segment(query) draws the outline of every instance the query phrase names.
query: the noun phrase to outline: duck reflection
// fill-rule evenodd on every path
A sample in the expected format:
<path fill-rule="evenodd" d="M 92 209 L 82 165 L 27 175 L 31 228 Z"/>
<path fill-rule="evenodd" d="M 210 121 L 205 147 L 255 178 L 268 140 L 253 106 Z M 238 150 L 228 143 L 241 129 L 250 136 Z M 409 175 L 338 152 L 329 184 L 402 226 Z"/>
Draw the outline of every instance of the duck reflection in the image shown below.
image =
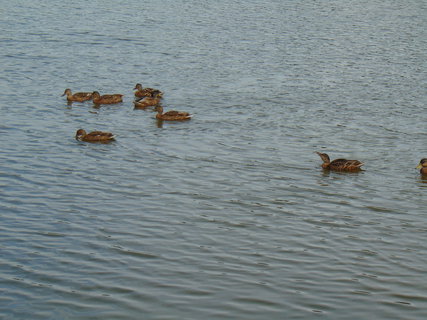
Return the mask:
<path fill-rule="evenodd" d="M 356 176 L 365 172 L 365 170 L 351 171 L 338 171 L 327 169 L 323 169 L 321 170 L 323 178 L 324 177 L 330 177 L 331 175 L 338 176 Z"/>
<path fill-rule="evenodd" d="M 427 187 L 427 175 L 425 174 L 423 174 L 419 176 L 417 180 L 418 180 L 418 181 L 421 185 L 424 189 L 425 188 Z"/>
<path fill-rule="evenodd" d="M 156 124 L 158 128 L 163 128 L 164 120 L 158 119 L 156 119 Z"/>

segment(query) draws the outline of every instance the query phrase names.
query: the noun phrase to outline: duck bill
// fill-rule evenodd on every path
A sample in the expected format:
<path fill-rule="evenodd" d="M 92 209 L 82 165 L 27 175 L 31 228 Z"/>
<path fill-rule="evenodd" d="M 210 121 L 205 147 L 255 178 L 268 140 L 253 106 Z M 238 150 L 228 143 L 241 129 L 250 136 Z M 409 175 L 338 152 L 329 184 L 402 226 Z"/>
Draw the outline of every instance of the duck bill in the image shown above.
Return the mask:
<path fill-rule="evenodd" d="M 416 169 L 421 169 L 422 168 L 422 164 L 421 163 L 417 165 Z"/>

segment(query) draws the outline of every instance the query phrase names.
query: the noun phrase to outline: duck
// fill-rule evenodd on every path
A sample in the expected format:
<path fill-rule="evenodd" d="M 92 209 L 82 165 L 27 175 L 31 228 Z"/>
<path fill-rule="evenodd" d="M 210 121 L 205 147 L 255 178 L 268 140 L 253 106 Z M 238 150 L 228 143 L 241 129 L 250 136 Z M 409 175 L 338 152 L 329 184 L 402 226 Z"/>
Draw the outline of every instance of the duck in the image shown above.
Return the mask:
<path fill-rule="evenodd" d="M 177 121 L 190 120 L 192 116 L 192 115 L 187 112 L 183 112 L 177 111 L 172 110 L 165 113 L 163 113 L 163 108 L 160 104 L 155 107 L 155 111 L 157 111 L 156 117 L 158 120 L 171 121 Z"/>
<path fill-rule="evenodd" d="M 144 109 L 151 106 L 156 106 L 160 104 L 162 97 L 162 93 L 160 92 L 156 92 L 153 97 L 147 96 L 138 100 L 134 101 L 134 107 L 137 108 Z"/>
<path fill-rule="evenodd" d="M 72 93 L 71 89 L 67 88 L 62 95 L 62 96 L 66 95 L 67 97 L 67 101 L 72 102 L 72 101 L 81 102 L 87 101 L 92 99 L 92 93 L 90 92 L 79 92 L 72 94 Z"/>
<path fill-rule="evenodd" d="M 109 142 L 114 140 L 114 136 L 111 132 L 93 131 L 88 133 L 83 129 L 81 129 L 77 130 L 75 137 L 77 141 L 78 140 L 88 142 Z"/>
<path fill-rule="evenodd" d="M 316 152 L 320 157 L 323 161 L 322 168 L 337 171 L 360 171 L 362 166 L 365 164 L 358 160 L 336 159 L 332 161 L 331 162 L 329 156 L 325 153 Z"/>
<path fill-rule="evenodd" d="M 425 175 L 427 176 L 427 158 L 422 158 L 424 159 L 421 159 L 419 163 L 416 168 L 416 169 L 420 169 L 420 174 Z"/>
<path fill-rule="evenodd" d="M 161 91 L 153 88 L 143 88 L 141 84 L 139 83 L 137 83 L 134 88 L 133 90 L 138 90 L 134 92 L 135 97 L 153 97 L 155 93 L 162 93 Z"/>
<path fill-rule="evenodd" d="M 96 104 L 113 104 L 122 102 L 124 100 L 122 99 L 123 95 L 121 94 L 111 94 L 103 95 L 101 96 L 98 91 L 94 91 L 92 94 L 93 102 Z"/>

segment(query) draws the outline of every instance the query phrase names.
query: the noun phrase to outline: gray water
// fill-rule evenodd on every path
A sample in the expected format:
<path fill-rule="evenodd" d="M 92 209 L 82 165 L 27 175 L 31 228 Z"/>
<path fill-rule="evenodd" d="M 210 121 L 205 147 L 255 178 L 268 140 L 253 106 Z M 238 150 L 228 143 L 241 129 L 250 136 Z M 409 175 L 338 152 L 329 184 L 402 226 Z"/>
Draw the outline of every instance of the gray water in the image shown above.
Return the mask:
<path fill-rule="evenodd" d="M 0 319 L 423 319 L 427 317 L 426 183 L 415 168 L 421 157 L 426 157 L 427 5 L 423 0 L 302 1 L 282 0 L 154 1 L 16 1 L 3 1 L 0 10 L 0 109 Z M 133 110 L 133 88 L 137 82 L 165 91 L 164 107 L 193 113 L 192 121 L 158 125 L 151 110 Z M 90 102 L 68 105 L 61 95 L 65 89 L 125 94 L 124 103 L 96 108 Z M 326 152 L 333 158 L 345 157 L 365 162 L 364 172 L 347 174 L 322 172 L 316 151 Z M 78 129 L 112 131 L 118 138 L 111 144 L 92 144 L 75 141 L 74 133 Z"/>

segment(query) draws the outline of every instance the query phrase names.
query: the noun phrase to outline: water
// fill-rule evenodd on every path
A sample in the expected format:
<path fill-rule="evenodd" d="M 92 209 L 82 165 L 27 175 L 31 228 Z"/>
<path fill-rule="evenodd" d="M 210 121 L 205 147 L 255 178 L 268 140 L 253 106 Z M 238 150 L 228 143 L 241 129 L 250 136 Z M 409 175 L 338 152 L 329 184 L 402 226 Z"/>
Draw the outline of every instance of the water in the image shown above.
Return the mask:
<path fill-rule="evenodd" d="M 0 124 L 0 318 L 13 319 L 423 319 L 427 316 L 426 185 L 414 168 L 427 153 L 424 110 L 426 99 L 427 5 L 422 1 L 215 1 L 75 1 L 71 3 L 23 0 L 4 2 L 1 9 L 0 60 L 1 119 Z M 133 110 L 133 88 L 137 82 L 165 91 L 165 108 L 191 112 L 195 116 L 190 122 L 157 124 L 151 111 Z M 123 104 L 95 108 L 89 103 L 67 104 L 61 95 L 65 89 L 125 94 Z M 344 157 L 365 162 L 365 171 L 353 174 L 325 173 L 319 168 L 321 161 L 314 151 L 328 152 L 332 158 Z M 112 131 L 118 140 L 108 145 L 77 142 L 73 136 L 77 129 Z"/>

